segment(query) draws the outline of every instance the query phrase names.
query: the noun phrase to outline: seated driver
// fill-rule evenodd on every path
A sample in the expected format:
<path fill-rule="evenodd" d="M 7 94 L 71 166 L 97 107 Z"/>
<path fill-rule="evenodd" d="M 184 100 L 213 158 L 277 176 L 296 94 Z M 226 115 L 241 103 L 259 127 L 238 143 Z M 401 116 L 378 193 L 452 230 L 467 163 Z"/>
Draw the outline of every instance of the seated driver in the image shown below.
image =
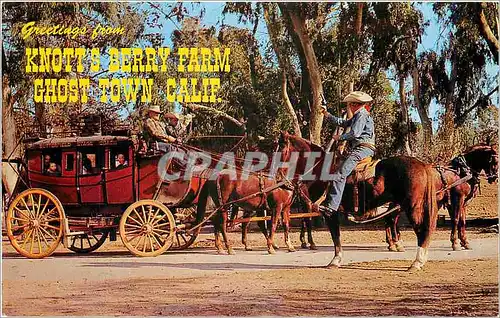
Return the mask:
<path fill-rule="evenodd" d="M 158 145 L 158 149 L 164 152 L 172 151 L 174 148 L 171 144 L 178 141 L 175 137 L 171 135 L 167 132 L 165 123 L 160 121 L 160 117 L 161 111 L 159 106 L 155 105 L 149 108 L 148 113 L 148 118 L 145 123 L 145 128 L 146 132 L 149 136 L 148 141 L 156 141 Z"/>

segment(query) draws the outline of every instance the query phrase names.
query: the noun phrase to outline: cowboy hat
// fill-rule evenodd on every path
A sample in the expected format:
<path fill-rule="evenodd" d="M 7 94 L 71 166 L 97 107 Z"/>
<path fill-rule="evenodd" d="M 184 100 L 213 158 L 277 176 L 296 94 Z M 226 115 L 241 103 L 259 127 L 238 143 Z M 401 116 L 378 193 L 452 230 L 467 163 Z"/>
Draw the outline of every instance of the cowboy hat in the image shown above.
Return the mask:
<path fill-rule="evenodd" d="M 147 110 L 150 112 L 161 113 L 160 107 L 157 105 L 152 105 L 154 106 L 149 106 L 151 107 Z"/>
<path fill-rule="evenodd" d="M 359 91 L 354 91 L 350 93 L 341 101 L 345 103 L 351 102 L 358 103 L 368 103 L 373 101 L 373 98 L 369 95 L 363 92 Z"/>
<path fill-rule="evenodd" d="M 168 112 L 170 113 L 166 113 L 164 117 L 167 118 L 171 118 L 180 119 L 179 115 L 172 112 Z"/>

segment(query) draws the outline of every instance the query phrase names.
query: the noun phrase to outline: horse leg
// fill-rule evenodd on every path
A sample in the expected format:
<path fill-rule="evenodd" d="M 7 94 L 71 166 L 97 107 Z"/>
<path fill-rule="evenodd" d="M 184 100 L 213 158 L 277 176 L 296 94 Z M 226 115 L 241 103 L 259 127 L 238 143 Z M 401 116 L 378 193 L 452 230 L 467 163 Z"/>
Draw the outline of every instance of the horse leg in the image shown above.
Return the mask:
<path fill-rule="evenodd" d="M 226 230 L 228 215 L 228 211 L 225 209 L 223 209 L 221 217 L 222 221 L 221 228 L 221 230 L 225 245 L 227 249 L 228 254 L 233 255 L 235 254 L 234 249 L 233 251 L 232 245 L 229 239 L 228 238 Z"/>
<path fill-rule="evenodd" d="M 306 219 L 307 231 L 308 236 L 309 248 L 312 250 L 317 250 L 317 246 L 315 244 L 313 240 L 312 233 L 312 218 L 308 218 Z"/>
<path fill-rule="evenodd" d="M 385 227 L 386 241 L 388 245 L 388 250 L 393 252 L 397 251 L 394 237 L 392 236 L 394 225 L 394 217 L 391 215 L 389 215 L 384 218 Z"/>
<path fill-rule="evenodd" d="M 242 223 L 242 243 L 245 247 L 246 252 L 247 251 L 251 251 L 253 250 L 251 246 L 248 244 L 247 240 L 247 236 L 248 232 L 249 222 L 246 222 Z"/>
<path fill-rule="evenodd" d="M 275 206 L 277 207 L 272 208 L 272 213 L 271 217 L 272 225 L 270 231 L 269 230 L 269 235 L 267 243 L 268 247 L 268 253 L 271 254 L 275 254 L 274 243 L 274 235 L 276 231 L 279 217 L 281 211 L 281 207 Z"/>
<path fill-rule="evenodd" d="M 459 208 L 460 202 L 460 198 L 456 196 L 458 195 L 452 193 L 451 196 L 451 206 L 448 207 L 449 216 L 452 221 L 452 227 L 450 235 L 450 239 L 452 246 L 453 251 L 457 251 L 461 250 L 458 240 L 458 233 L 460 214 Z"/>
<path fill-rule="evenodd" d="M 284 208 L 282 213 L 283 217 L 284 235 L 284 240 L 289 252 L 294 252 L 296 251 L 289 237 L 290 217 L 290 208 L 289 206 Z"/>
<path fill-rule="evenodd" d="M 400 252 L 405 252 L 405 247 L 404 249 L 403 243 L 401 239 L 401 236 L 398 223 L 400 215 L 400 212 L 399 212 L 395 215 L 394 216 L 394 223 L 392 229 L 392 237 L 394 238 L 395 242 L 395 246 L 397 251 Z"/>
<path fill-rule="evenodd" d="M 426 217 L 423 207 L 417 207 L 413 206 L 411 217 L 415 233 L 416 233 L 418 246 L 417 251 L 416 258 L 409 269 L 409 271 L 421 270 L 424 265 L 428 259 L 428 249 L 431 240 L 431 236 L 434 231 L 436 227 L 437 217 L 437 211 L 433 212 L 428 212 L 431 214 Z"/>
<path fill-rule="evenodd" d="M 462 196 L 459 201 L 460 203 L 460 209 L 459 207 L 460 213 L 460 217 L 458 225 L 459 227 L 459 238 L 461 242 L 461 246 L 465 248 L 466 249 L 471 249 L 471 248 L 466 236 L 466 213 L 465 200 L 465 196 Z"/>
<path fill-rule="evenodd" d="M 218 212 L 215 217 L 212 218 L 213 225 L 214 229 L 215 243 L 215 247 L 217 248 L 217 252 L 218 254 L 222 254 L 224 253 L 224 249 L 222 245 L 220 236 L 219 234 L 221 230 L 221 215 L 220 217 L 221 212 Z"/>
<path fill-rule="evenodd" d="M 334 245 L 335 252 L 334 256 L 332 260 L 328 265 L 328 267 L 334 266 L 339 268 L 342 260 L 342 250 L 340 238 L 340 216 L 339 212 L 335 212 L 332 216 L 325 216 L 330 232 Z"/>

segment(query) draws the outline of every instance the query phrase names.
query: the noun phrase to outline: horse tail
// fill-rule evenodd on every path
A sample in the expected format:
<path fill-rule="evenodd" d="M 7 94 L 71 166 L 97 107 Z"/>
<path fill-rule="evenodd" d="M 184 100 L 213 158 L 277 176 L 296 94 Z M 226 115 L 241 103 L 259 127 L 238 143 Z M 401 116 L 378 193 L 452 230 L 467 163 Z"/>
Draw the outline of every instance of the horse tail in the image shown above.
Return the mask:
<path fill-rule="evenodd" d="M 204 219 L 206 212 L 209 197 L 213 199 L 214 203 L 218 204 L 217 195 L 217 191 L 218 177 L 216 177 L 214 181 L 213 177 L 215 176 L 210 176 L 208 180 L 206 180 L 201 189 L 198 198 L 197 211 L 196 220 L 196 224 L 200 224 Z"/>

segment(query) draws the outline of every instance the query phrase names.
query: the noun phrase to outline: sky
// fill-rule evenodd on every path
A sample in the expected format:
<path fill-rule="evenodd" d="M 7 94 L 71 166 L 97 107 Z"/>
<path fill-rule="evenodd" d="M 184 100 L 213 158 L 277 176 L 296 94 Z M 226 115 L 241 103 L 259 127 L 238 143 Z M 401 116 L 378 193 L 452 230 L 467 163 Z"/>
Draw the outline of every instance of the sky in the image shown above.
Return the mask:
<path fill-rule="evenodd" d="M 201 8 L 205 8 L 205 14 L 201 22 L 202 26 L 214 26 L 218 29 L 222 24 L 244 28 L 253 28 L 253 25 L 249 23 L 239 23 L 237 14 L 226 14 L 223 18 L 222 13 L 225 3 L 223 2 L 202 2 L 193 6 L 185 2 L 194 16 L 198 13 Z M 433 11 L 431 2 L 417 3 L 417 7 L 421 10 L 424 16 L 424 20 L 429 22 L 429 26 L 425 30 L 421 43 L 418 48 L 418 53 L 428 50 L 441 50 L 445 42 L 447 32 L 443 31 Z M 171 21 L 163 19 L 164 29 L 165 46 L 173 46 L 169 36 L 173 30 L 179 27 L 177 23 L 175 24 Z M 268 35 L 265 23 L 260 22 L 255 36 L 263 48 L 268 41 Z M 433 125 L 436 130 L 438 123 L 438 113 L 439 107 L 435 100 L 430 105 L 429 112 L 430 116 L 433 120 Z M 491 64 L 487 66 L 487 71 L 490 76 L 498 76 L 498 66 Z M 410 112 L 411 117 L 415 122 L 420 122 L 417 111 L 413 108 Z M 395 80 L 390 82 L 394 90 L 394 96 L 398 96 L 398 84 Z M 497 92 L 491 98 L 492 103 L 498 107 L 499 104 Z M 407 81 L 407 90 L 411 90 L 411 81 Z M 139 4 L 144 9 L 149 8 L 148 4 Z M 156 30 L 146 28 L 146 31 L 156 32 Z M 181 107 L 178 104 L 176 108 Z"/>

